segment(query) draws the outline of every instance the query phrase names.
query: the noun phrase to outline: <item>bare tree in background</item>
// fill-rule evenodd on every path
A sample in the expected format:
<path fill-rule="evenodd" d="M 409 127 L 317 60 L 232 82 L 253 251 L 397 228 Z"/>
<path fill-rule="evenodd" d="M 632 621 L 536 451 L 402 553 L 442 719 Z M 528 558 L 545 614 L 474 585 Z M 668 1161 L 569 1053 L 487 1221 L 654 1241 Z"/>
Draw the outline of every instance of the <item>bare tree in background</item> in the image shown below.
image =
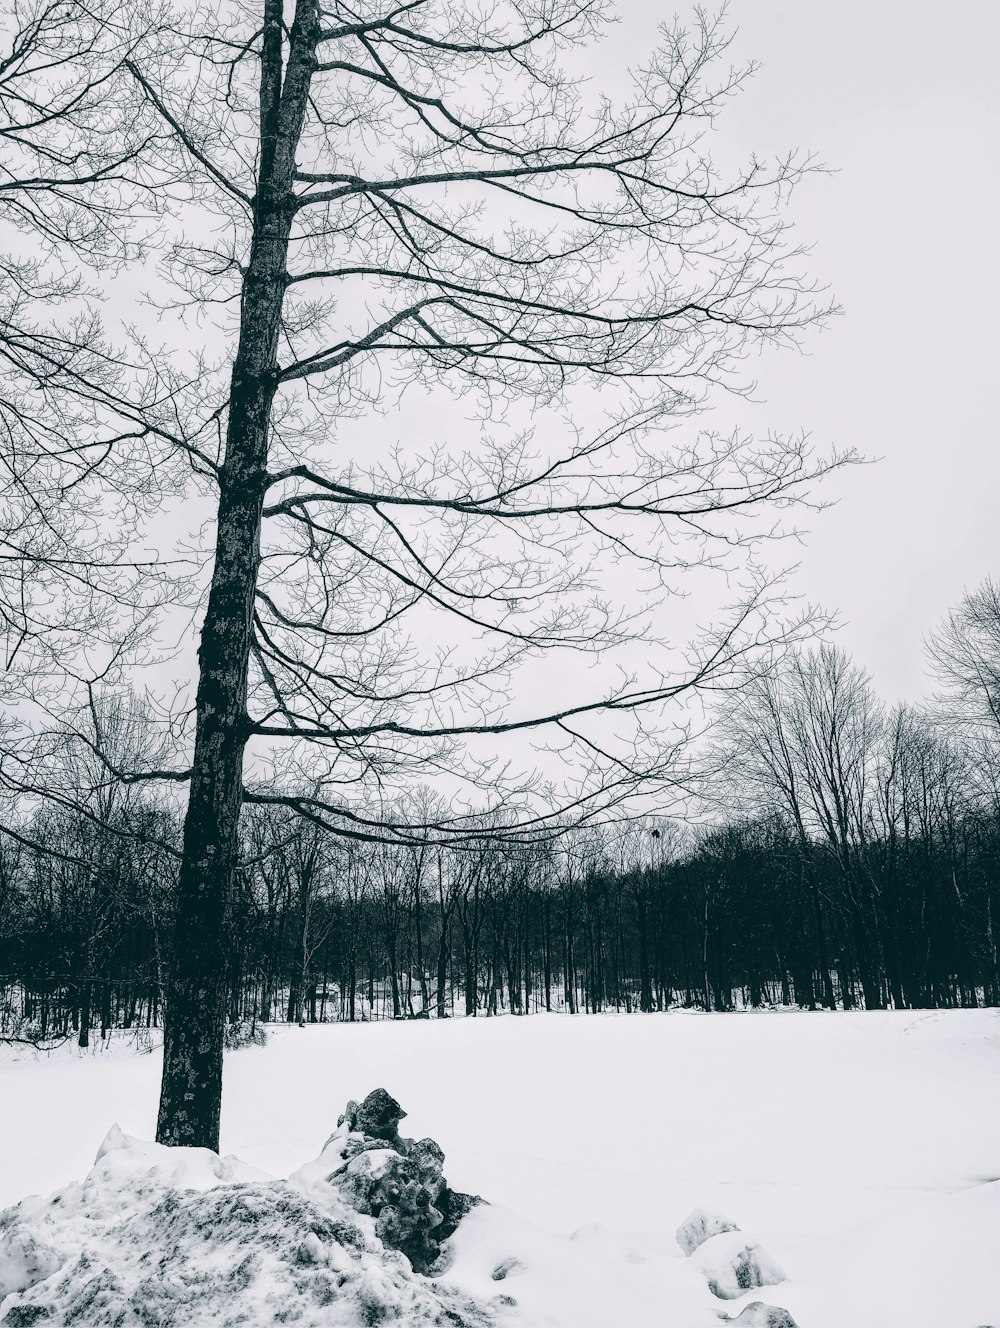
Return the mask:
<path fill-rule="evenodd" d="M 973 766 L 978 775 L 981 793 L 996 807 L 1000 807 L 1000 586 L 988 577 L 976 590 L 966 593 L 928 641 L 928 656 L 931 669 L 941 687 L 937 708 L 946 730 L 961 735 L 963 742 L 977 754 Z"/>
<path fill-rule="evenodd" d="M 764 345 L 791 341 L 822 316 L 782 219 L 782 202 L 807 163 L 789 158 L 725 174 L 713 166 L 705 137 L 743 76 L 725 63 L 726 35 L 708 18 L 664 31 L 619 108 L 592 94 L 559 64 L 599 35 L 610 8 L 598 0 L 408 0 L 261 3 L 107 13 L 101 23 L 109 114 L 99 143 L 120 190 L 116 227 L 148 196 L 157 198 L 160 264 L 150 287 L 174 336 L 164 350 L 122 328 L 123 352 L 80 365 L 75 392 L 110 451 L 127 457 L 100 492 L 127 494 L 122 530 L 185 489 L 211 512 L 189 764 L 108 771 L 117 778 L 188 782 L 157 1139 L 217 1148 L 222 1078 L 225 925 L 244 801 L 284 806 L 341 836 L 411 845 L 476 840 L 483 806 L 521 809 L 503 821 L 512 836 L 548 835 L 574 817 L 602 816 L 652 780 L 671 787 L 676 749 L 654 731 L 664 704 L 719 682 L 746 653 L 786 630 L 768 622 L 769 580 L 746 555 L 834 461 L 811 463 L 803 439 L 721 437 L 689 423 L 716 385 L 738 386 L 745 359 Z M 591 694 L 534 706 L 512 682 L 521 664 L 611 652 L 638 638 L 649 666 Z M 738 575 L 732 608 L 679 661 L 660 606 L 692 568 Z M 367 811 L 414 774 L 451 781 L 446 812 L 410 822 Z M 571 774 L 542 801 L 529 758 L 499 745 L 534 733 Z M 167 557 L 150 574 L 159 595 L 186 589 Z M 271 763 L 273 778 L 246 780 L 246 755 Z M 108 579 L 140 564 L 122 547 Z M 621 608 L 623 577 L 641 608 Z M 60 123 L 69 143 L 79 131 L 71 113 Z"/>
<path fill-rule="evenodd" d="M 839 647 L 824 645 L 812 651 L 792 651 L 775 672 L 758 678 L 735 698 L 722 723 L 719 755 L 728 769 L 735 798 L 759 814 L 778 807 L 796 832 L 804 874 L 809 871 L 809 847 L 815 836 L 836 862 L 852 922 L 860 976 L 867 1008 L 881 1008 L 883 1002 L 878 982 L 880 934 L 877 901 L 868 850 L 873 836 L 873 807 L 876 797 L 876 775 L 884 718 L 867 674 Z M 823 948 L 825 931 L 817 883 L 812 878 L 811 887 L 816 928 Z M 827 957 L 823 954 L 824 1002 L 833 1004 Z"/>
<path fill-rule="evenodd" d="M 928 654 L 932 668 L 946 691 L 946 699 L 954 704 L 956 717 L 979 726 L 987 725 L 1000 735 L 1000 586 L 988 578 L 976 590 L 965 593 L 957 606 L 951 610 L 928 644 Z"/>

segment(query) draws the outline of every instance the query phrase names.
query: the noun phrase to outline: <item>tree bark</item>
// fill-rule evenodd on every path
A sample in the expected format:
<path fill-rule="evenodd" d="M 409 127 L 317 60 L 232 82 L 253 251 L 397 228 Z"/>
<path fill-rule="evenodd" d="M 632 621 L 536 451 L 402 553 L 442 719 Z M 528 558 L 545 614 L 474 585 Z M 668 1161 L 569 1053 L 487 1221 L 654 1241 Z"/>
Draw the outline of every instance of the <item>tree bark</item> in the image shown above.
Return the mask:
<path fill-rule="evenodd" d="M 224 462 L 220 471 L 215 563 L 200 643 L 194 755 L 177 890 L 174 954 L 167 988 L 163 1071 L 157 1131 L 158 1143 L 219 1149 L 225 992 L 224 928 L 237 852 L 237 828 L 243 792 L 243 754 L 248 736 L 247 687 L 254 603 L 260 555 L 261 516 L 266 491 L 270 416 L 277 385 L 277 351 L 285 287 L 288 242 L 293 216 L 295 155 L 305 112 L 319 22 L 315 0 L 300 0 L 290 38 L 283 86 L 280 0 L 266 0 L 261 77 L 261 154 L 251 250 L 243 288 L 239 337 L 232 375 Z"/>

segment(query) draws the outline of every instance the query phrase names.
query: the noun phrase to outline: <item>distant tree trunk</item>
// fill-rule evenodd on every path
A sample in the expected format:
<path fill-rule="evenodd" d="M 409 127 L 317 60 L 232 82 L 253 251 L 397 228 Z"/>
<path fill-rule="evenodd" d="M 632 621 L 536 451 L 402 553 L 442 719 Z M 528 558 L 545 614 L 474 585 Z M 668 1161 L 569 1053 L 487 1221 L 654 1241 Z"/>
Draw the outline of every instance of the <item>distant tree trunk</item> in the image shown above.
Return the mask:
<path fill-rule="evenodd" d="M 711 997 L 711 988 L 709 970 L 709 931 L 710 897 L 708 885 L 706 883 L 705 888 L 702 917 L 702 957 L 703 1008 L 707 1011 L 712 1010 Z"/>
<path fill-rule="evenodd" d="M 573 938 L 574 920 L 571 895 L 566 900 L 565 919 L 565 925 L 564 978 L 566 1002 L 569 1013 L 573 1014 L 577 1013 L 576 976 L 575 954 Z"/>
<path fill-rule="evenodd" d="M 869 1010 L 878 1010 L 884 1008 L 880 976 L 872 955 L 872 938 L 864 920 L 856 909 L 852 911 L 852 929 L 857 961 L 857 968 L 864 998 L 865 1008 Z"/>
<path fill-rule="evenodd" d="M 386 928 L 384 938 L 384 942 L 389 970 L 393 1019 L 399 1019 L 402 1015 L 402 1008 L 398 969 L 397 946 L 397 936 L 394 928 Z"/>
<path fill-rule="evenodd" d="M 546 893 L 543 903 L 543 968 L 544 996 L 546 1012 L 551 1012 L 551 983 L 552 979 L 551 956 L 551 903 L 550 896 Z"/>
<path fill-rule="evenodd" d="M 398 1019 L 402 1017 L 402 1005 L 398 971 L 394 963 L 390 970 L 391 1000 L 392 1004 L 393 1018 Z"/>
<path fill-rule="evenodd" d="M 441 930 L 439 940 L 437 961 L 436 1008 L 437 1018 L 442 1019 L 447 1017 L 447 1007 L 448 969 L 450 954 L 449 938 L 450 922 L 446 917 L 442 915 Z"/>
<path fill-rule="evenodd" d="M 649 951 L 648 922 L 644 885 L 640 882 L 636 888 L 637 913 L 640 973 L 640 1010 L 647 1013 L 652 1011 L 653 1006 Z"/>
<path fill-rule="evenodd" d="M 813 877 L 811 885 L 811 892 L 816 930 L 820 973 L 823 989 L 823 1003 L 830 1010 L 836 1010 L 836 1000 L 827 947 L 826 933 L 818 885 Z"/>
<path fill-rule="evenodd" d="M 89 1044 L 89 1035 L 91 1020 L 91 983 L 88 977 L 84 977 L 81 986 L 78 1045 L 81 1048 L 87 1048 Z"/>
<path fill-rule="evenodd" d="M 349 954 L 347 973 L 347 996 L 348 1022 L 356 1022 L 357 974 L 356 953 L 356 944 L 352 935 L 351 948 Z"/>
<path fill-rule="evenodd" d="M 523 901 L 523 905 L 521 929 L 521 941 L 522 949 L 521 964 L 524 989 L 524 1014 L 530 1014 L 533 990 L 532 975 L 531 946 L 529 922 L 529 893 L 525 891 Z"/>
<path fill-rule="evenodd" d="M 477 1013 L 478 995 L 478 981 L 476 948 L 471 929 L 467 921 L 461 920 L 461 928 L 465 958 L 464 981 L 464 1008 L 466 1017 L 475 1017 Z"/>
<path fill-rule="evenodd" d="M 1000 955 L 997 944 L 993 918 L 993 891 L 989 890 L 986 897 L 987 909 L 987 940 L 988 942 L 992 993 L 988 1003 L 994 1005 L 1000 1004 Z"/>
<path fill-rule="evenodd" d="M 430 999 L 425 964 L 423 945 L 421 894 L 419 880 L 414 891 L 414 919 L 416 959 L 422 1002 L 422 1010 L 428 1013 L 430 1006 Z"/>
<path fill-rule="evenodd" d="M 110 977 L 105 969 L 105 974 L 102 980 L 100 1008 L 101 1028 L 101 1037 L 102 1041 L 107 1038 L 112 1021 L 112 999 L 113 995 L 112 984 Z"/>

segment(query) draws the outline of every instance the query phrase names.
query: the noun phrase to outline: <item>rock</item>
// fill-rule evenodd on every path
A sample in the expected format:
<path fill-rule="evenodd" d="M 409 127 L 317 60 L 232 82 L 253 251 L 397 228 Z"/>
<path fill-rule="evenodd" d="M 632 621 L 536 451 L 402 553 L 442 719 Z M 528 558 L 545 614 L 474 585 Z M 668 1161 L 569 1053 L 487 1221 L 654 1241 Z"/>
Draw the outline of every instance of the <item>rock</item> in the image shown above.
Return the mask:
<path fill-rule="evenodd" d="M 341 1131 L 341 1164 L 327 1177 L 354 1209 L 376 1219 L 376 1232 L 383 1244 L 404 1254 L 416 1272 L 430 1273 L 440 1262 L 442 1242 L 454 1233 L 462 1217 L 482 1200 L 475 1196 L 456 1193 L 449 1188 L 443 1174 L 444 1153 L 434 1140 L 427 1138 L 416 1141 L 399 1137 L 397 1126 L 406 1113 L 384 1089 L 377 1089 L 360 1104 L 350 1102 L 337 1127 L 347 1125 L 348 1134 Z"/>
<path fill-rule="evenodd" d="M 436 1177 L 443 1183 L 442 1171 L 444 1160 L 444 1152 L 435 1141 L 429 1138 L 416 1141 L 400 1140 L 407 1145 L 406 1156 L 416 1168 L 423 1182 L 431 1183 Z"/>
<path fill-rule="evenodd" d="M 399 1152 L 383 1147 L 363 1150 L 348 1161 L 346 1165 L 331 1177 L 353 1208 L 360 1213 L 377 1217 L 382 1208 L 388 1203 L 393 1203 L 404 1186 L 413 1179 L 413 1172 Z"/>
<path fill-rule="evenodd" d="M 788 1311 L 781 1307 L 768 1305 L 759 1301 L 747 1304 L 740 1314 L 734 1317 L 720 1312 L 720 1318 L 725 1322 L 744 1328 L 797 1328 L 797 1325 Z"/>
<path fill-rule="evenodd" d="M 491 1275 L 492 1281 L 500 1281 L 505 1280 L 510 1273 L 518 1270 L 524 1267 L 523 1262 L 513 1256 L 509 1256 L 498 1264 L 492 1271 Z"/>
<path fill-rule="evenodd" d="M 385 1089 L 378 1088 L 368 1095 L 356 1110 L 354 1122 L 352 1128 L 371 1138 L 383 1139 L 393 1144 L 398 1137 L 398 1124 L 407 1114 Z"/>
<path fill-rule="evenodd" d="M 385 1150 L 387 1146 L 386 1141 L 380 1139 L 366 1138 L 359 1134 L 350 1134 L 343 1143 L 343 1160 L 348 1160 L 366 1151 L 373 1151 Z"/>
<path fill-rule="evenodd" d="M 349 1100 L 344 1112 L 339 1116 L 337 1124 L 339 1128 L 346 1123 L 349 1130 L 354 1130 L 358 1112 L 359 1104 L 353 1100 Z"/>
<path fill-rule="evenodd" d="M 441 1198 L 441 1207 L 444 1214 L 444 1220 L 438 1233 L 439 1239 L 443 1241 L 449 1237 L 456 1230 L 461 1218 L 478 1205 L 486 1203 L 480 1196 L 453 1191 L 449 1187 Z"/>
<path fill-rule="evenodd" d="M 383 1244 L 404 1254 L 416 1272 L 428 1274 L 437 1266 L 440 1256 L 440 1243 L 434 1238 L 435 1228 L 441 1224 L 441 1216 L 433 1207 L 421 1205 L 419 1192 L 411 1190 L 402 1195 L 399 1205 L 388 1205 L 381 1210 L 376 1222 L 376 1233 Z"/>
<path fill-rule="evenodd" d="M 738 1225 L 718 1210 L 700 1206 L 695 1208 L 678 1229 L 676 1233 L 677 1242 L 685 1255 L 689 1256 L 707 1240 L 719 1234 L 739 1230 Z"/>
<path fill-rule="evenodd" d="M 738 1232 L 727 1232 L 715 1236 L 704 1242 L 699 1250 L 698 1263 L 712 1293 L 722 1299 L 734 1299 L 755 1288 L 777 1284 L 786 1280 L 786 1275 L 778 1263 L 753 1240 Z"/>

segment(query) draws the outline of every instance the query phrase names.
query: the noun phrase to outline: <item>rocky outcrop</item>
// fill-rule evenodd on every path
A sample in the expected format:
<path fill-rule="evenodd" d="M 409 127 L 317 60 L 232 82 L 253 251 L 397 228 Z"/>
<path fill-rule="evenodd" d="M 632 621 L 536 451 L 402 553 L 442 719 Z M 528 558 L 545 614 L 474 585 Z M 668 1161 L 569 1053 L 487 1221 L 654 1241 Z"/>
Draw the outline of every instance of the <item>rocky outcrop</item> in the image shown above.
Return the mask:
<path fill-rule="evenodd" d="M 413 1140 L 399 1136 L 398 1125 L 407 1113 L 385 1089 L 375 1089 L 360 1104 L 351 1100 L 338 1121 L 338 1130 L 328 1143 L 339 1152 L 341 1160 L 327 1178 L 355 1210 L 376 1218 L 376 1233 L 385 1245 L 404 1254 L 416 1272 L 431 1273 L 440 1263 L 442 1242 L 452 1235 L 462 1217 L 482 1200 L 477 1196 L 462 1194 L 449 1188 L 443 1174 L 444 1153 L 433 1139 Z"/>
<path fill-rule="evenodd" d="M 384 1089 L 379 1088 L 372 1091 L 360 1105 L 353 1100 L 349 1102 L 345 1111 L 338 1119 L 338 1128 L 346 1123 L 350 1132 L 363 1134 L 367 1139 L 378 1140 L 394 1145 L 399 1140 L 398 1123 L 408 1115 L 396 1100 Z"/>

